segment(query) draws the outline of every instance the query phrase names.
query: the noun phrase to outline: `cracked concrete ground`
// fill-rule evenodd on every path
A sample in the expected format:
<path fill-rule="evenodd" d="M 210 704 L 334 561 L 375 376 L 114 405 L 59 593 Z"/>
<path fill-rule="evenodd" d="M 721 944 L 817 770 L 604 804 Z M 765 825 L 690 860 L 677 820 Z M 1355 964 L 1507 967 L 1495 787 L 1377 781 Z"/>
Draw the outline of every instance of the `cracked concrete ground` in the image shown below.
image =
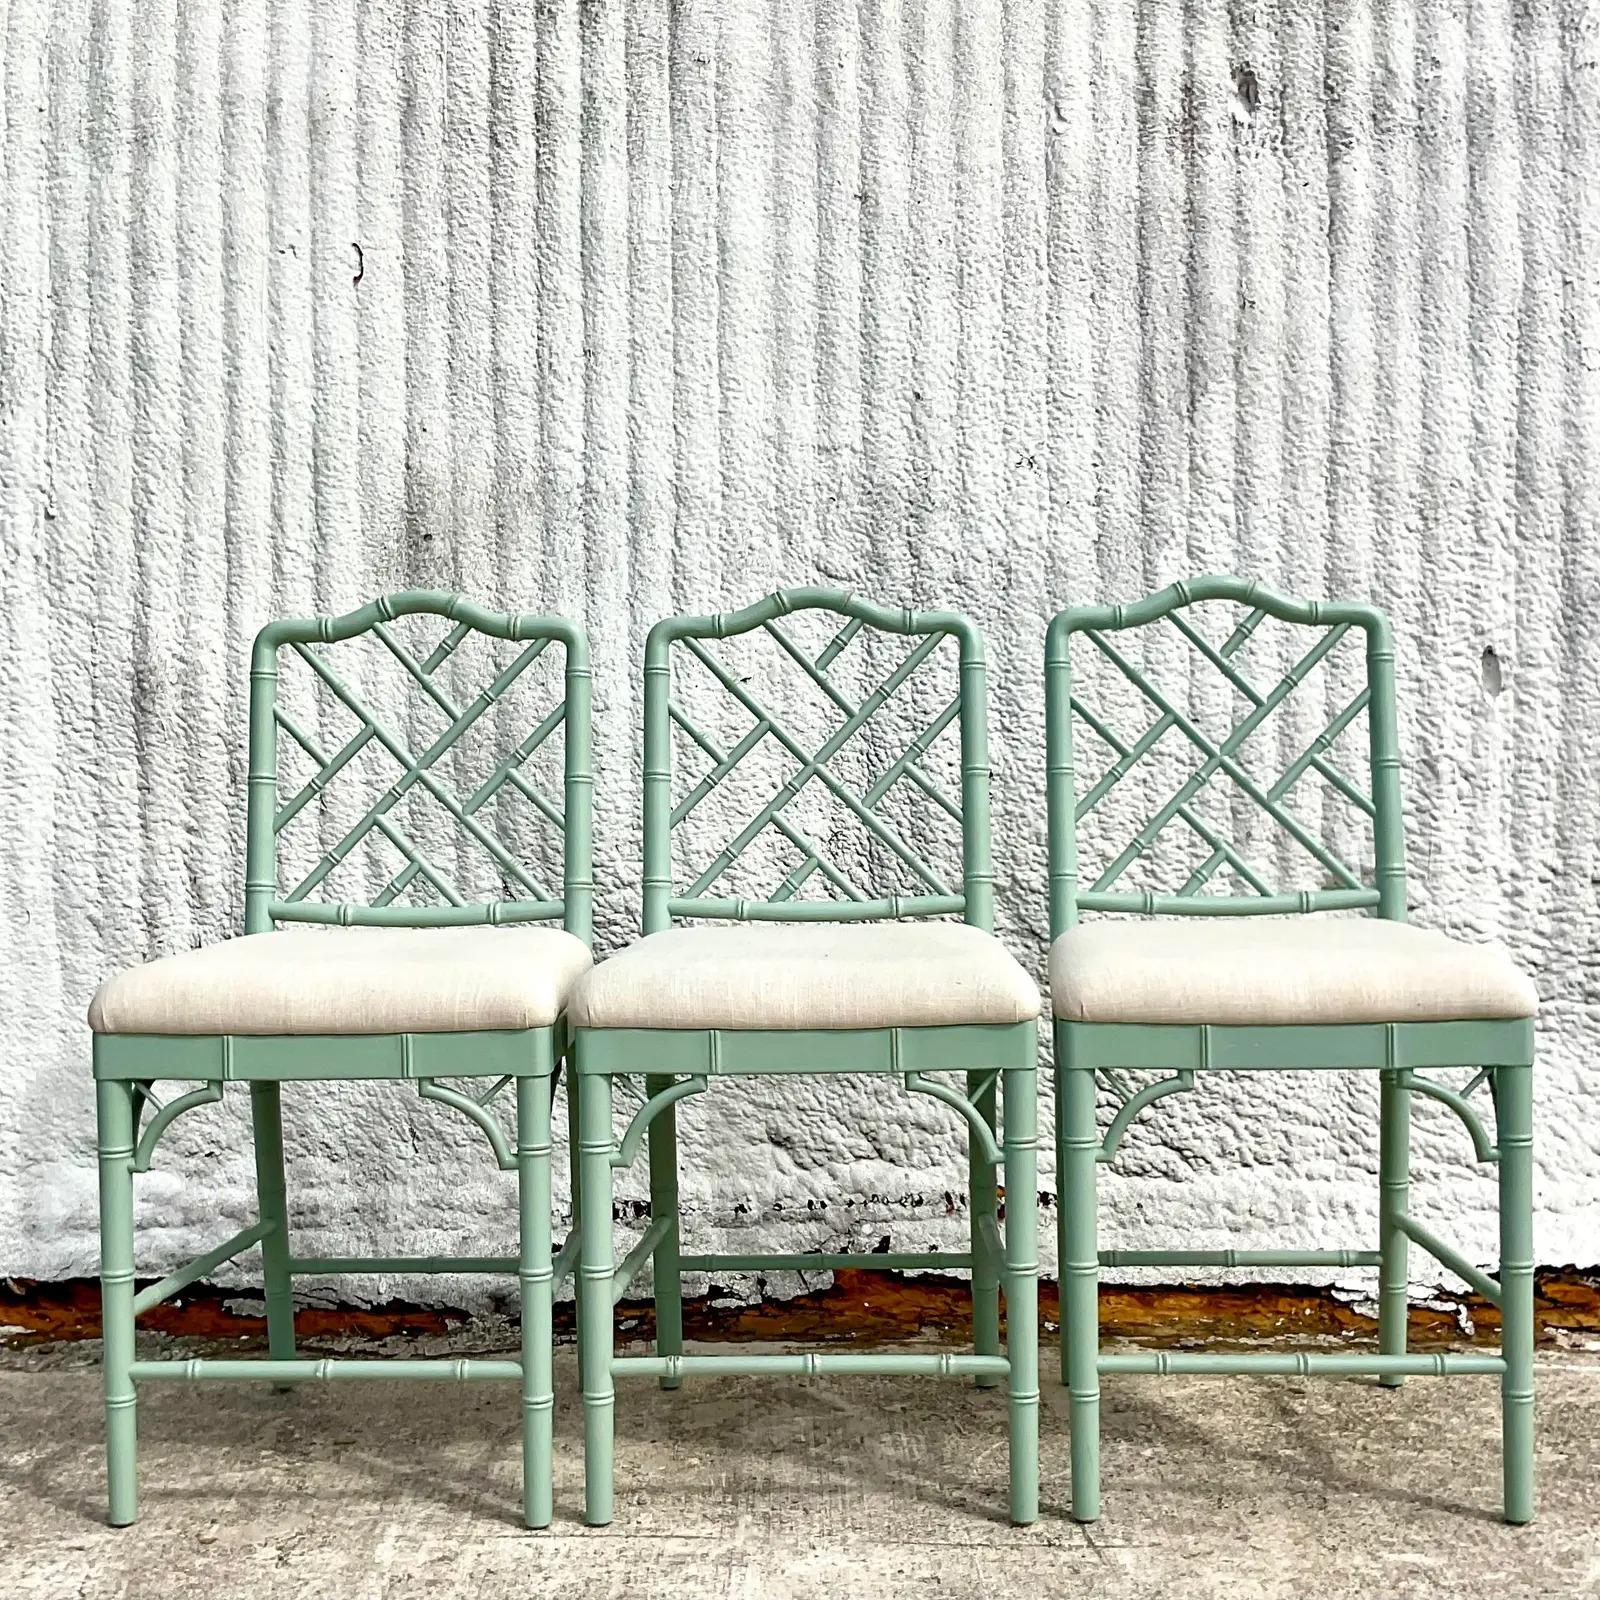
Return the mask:
<path fill-rule="evenodd" d="M 1600 1593 L 1600 1359 L 1567 1353 L 1540 1360 L 1538 1521 L 1522 1530 L 1497 1521 L 1499 1459 L 1493 1380 L 1411 1381 L 1396 1393 L 1364 1381 L 1117 1378 L 1106 1382 L 1104 1520 L 1088 1531 L 1066 1521 L 1064 1394 L 1052 1381 L 1044 1387 L 1044 1518 L 1031 1530 L 1006 1525 L 1004 1399 L 960 1384 L 872 1378 L 800 1383 L 742 1378 L 692 1384 L 673 1395 L 636 1381 L 619 1385 L 617 1521 L 604 1531 L 581 1526 L 581 1432 L 572 1351 L 559 1357 L 557 1525 L 541 1535 L 520 1528 L 515 1392 L 495 1386 L 348 1384 L 279 1394 L 258 1386 L 146 1386 L 140 1399 L 142 1519 L 130 1530 L 104 1527 L 95 1345 L 6 1352 L 0 1377 L 0 1596 L 11 1597 L 282 1597 L 369 1600 L 398 1595 L 743 1597 L 1144 1595 L 1566 1597 Z"/>

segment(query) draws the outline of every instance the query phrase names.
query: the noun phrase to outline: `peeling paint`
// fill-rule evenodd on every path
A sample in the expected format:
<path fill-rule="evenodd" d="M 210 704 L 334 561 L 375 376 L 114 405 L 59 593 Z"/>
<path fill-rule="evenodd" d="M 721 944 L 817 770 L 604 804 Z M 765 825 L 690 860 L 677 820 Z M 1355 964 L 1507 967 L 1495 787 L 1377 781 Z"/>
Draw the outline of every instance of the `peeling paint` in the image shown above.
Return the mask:
<path fill-rule="evenodd" d="M 891 1341 L 917 1337 L 971 1338 L 971 1298 L 968 1284 L 947 1276 L 840 1271 L 826 1287 L 776 1299 L 717 1286 L 684 1298 L 684 1329 L 690 1339 L 814 1343 Z M 1375 1339 L 1377 1319 L 1349 1296 L 1333 1289 L 1275 1284 L 1253 1284 L 1224 1289 L 1177 1285 L 1146 1289 L 1107 1285 L 1101 1291 L 1102 1335 L 1153 1346 L 1281 1340 Z M 370 1306 L 333 1302 L 299 1306 L 296 1334 L 309 1349 L 329 1341 L 368 1341 L 471 1333 L 475 1320 L 466 1308 L 387 1301 Z M 14 1280 L 0 1289 L 0 1346 L 21 1347 L 99 1337 L 99 1284 L 83 1278 L 56 1285 Z M 164 1336 L 265 1346 L 265 1319 L 252 1295 L 203 1283 L 142 1317 L 140 1327 Z M 1543 1271 L 1536 1276 L 1536 1325 L 1542 1346 L 1600 1338 L 1600 1271 Z M 1477 1296 L 1443 1297 L 1410 1308 L 1410 1340 L 1418 1349 L 1498 1341 L 1498 1312 Z M 625 1338 L 647 1339 L 654 1335 L 651 1303 L 628 1298 L 618 1305 L 618 1329 Z M 1039 1310 L 1044 1330 L 1052 1332 L 1060 1319 L 1057 1285 L 1043 1283 Z M 564 1299 L 555 1306 L 555 1332 L 560 1341 L 575 1337 L 574 1303 Z"/>

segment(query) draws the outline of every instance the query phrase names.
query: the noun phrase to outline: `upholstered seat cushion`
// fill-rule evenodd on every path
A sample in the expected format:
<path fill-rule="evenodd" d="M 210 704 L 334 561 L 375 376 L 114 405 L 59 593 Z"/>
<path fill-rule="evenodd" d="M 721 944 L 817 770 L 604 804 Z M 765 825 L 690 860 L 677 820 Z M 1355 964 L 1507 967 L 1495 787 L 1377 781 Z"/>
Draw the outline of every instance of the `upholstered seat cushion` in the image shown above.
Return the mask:
<path fill-rule="evenodd" d="M 842 1029 L 959 1024 L 1011 1024 L 1038 1016 L 1039 991 L 1026 972 L 994 936 L 971 926 L 939 922 L 883 922 L 858 924 L 756 924 L 675 928 L 652 934 L 595 967 L 577 985 L 569 1005 L 569 1018 L 577 1027 L 685 1029 Z"/>
<path fill-rule="evenodd" d="M 1535 987 L 1499 945 L 1462 943 L 1438 933 L 1376 918 L 1299 918 L 1120 920 L 1079 924 L 1055 940 L 1049 957 L 1053 1013 L 1060 1018 L 1092 1022 L 1254 1024 L 1393 1022 L 1498 1019 L 1532 1016 L 1538 1008 Z"/>
<path fill-rule="evenodd" d="M 517 1030 L 548 1026 L 556 1020 L 575 980 L 593 964 L 585 943 L 560 929 L 545 927 L 481 927 L 425 929 L 353 927 L 285 930 L 249 935 L 169 957 L 120 973 L 103 984 L 90 1004 L 89 1023 L 97 1033 L 286 1035 Z"/>

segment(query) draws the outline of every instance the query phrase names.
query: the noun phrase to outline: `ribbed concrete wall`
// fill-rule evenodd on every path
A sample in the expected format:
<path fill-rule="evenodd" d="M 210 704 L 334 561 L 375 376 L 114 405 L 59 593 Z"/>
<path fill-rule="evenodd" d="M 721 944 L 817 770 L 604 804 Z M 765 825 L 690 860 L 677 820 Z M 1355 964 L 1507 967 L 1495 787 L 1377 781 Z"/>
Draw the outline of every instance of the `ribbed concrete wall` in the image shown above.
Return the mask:
<path fill-rule="evenodd" d="M 1037 962 L 1044 928 L 1039 675 L 1044 618 L 1066 598 L 1126 597 L 1192 570 L 1238 568 L 1293 591 L 1374 598 L 1398 623 L 1418 921 L 1513 944 L 1542 991 L 1538 1256 L 1551 1264 L 1600 1258 L 1600 968 L 1595 959 L 1600 671 L 1600 20 L 1585 0 L 1367 0 L 1354 4 L 733 4 L 530 6 L 446 0 L 149 5 L 0 3 L 5 43 L 0 272 L 0 487 L 5 566 L 0 657 L 5 1114 L 0 1120 L 0 1270 L 54 1277 L 93 1269 L 94 1180 L 84 1003 L 107 969 L 232 930 L 240 897 L 240 726 L 247 638 L 274 611 L 343 607 L 416 582 L 580 615 L 597 653 L 603 940 L 614 946 L 636 916 L 634 662 L 647 620 L 669 609 L 725 607 L 788 581 L 837 581 L 886 598 L 965 604 L 992 636 L 1003 929 Z M 1325 1079 L 1237 1084 L 1162 1106 L 1107 1186 L 1108 1236 L 1236 1243 L 1247 1225 L 1304 1243 L 1366 1243 L 1376 1208 L 1371 1086 Z M 913 1245 L 953 1231 L 944 1196 L 963 1174 L 953 1130 L 933 1112 L 877 1109 L 841 1088 L 797 1103 L 812 1121 L 796 1139 L 749 1094 L 686 1117 L 686 1195 L 701 1236 Z M 466 1127 L 377 1091 L 290 1107 L 308 1249 L 505 1244 L 513 1201 Z M 241 1105 L 187 1122 L 145 1190 L 152 1263 L 222 1233 L 250 1207 Z M 1416 1141 L 1428 1216 L 1491 1258 L 1490 1194 L 1448 1118 L 1420 1111 Z"/>

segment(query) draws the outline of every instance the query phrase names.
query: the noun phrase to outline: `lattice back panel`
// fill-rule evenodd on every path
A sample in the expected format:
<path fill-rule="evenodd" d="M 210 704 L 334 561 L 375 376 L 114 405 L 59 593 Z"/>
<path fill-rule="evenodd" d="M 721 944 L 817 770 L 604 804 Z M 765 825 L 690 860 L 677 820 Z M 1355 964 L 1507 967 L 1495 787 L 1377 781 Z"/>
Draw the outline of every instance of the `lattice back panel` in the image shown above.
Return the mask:
<path fill-rule="evenodd" d="M 980 866 L 979 915 L 986 915 L 987 776 L 969 761 L 965 788 L 983 782 L 977 822 L 983 835 L 975 864 L 964 828 L 962 701 L 964 638 L 968 699 L 982 696 L 982 664 L 976 637 L 961 619 L 917 617 L 866 606 L 829 591 L 831 601 L 858 613 L 808 605 L 795 590 L 731 617 L 676 620 L 651 635 L 655 696 L 647 676 L 647 925 L 660 926 L 670 914 L 811 921 L 969 912 L 967 886 L 974 865 Z M 968 713 L 968 738 L 982 739 L 982 703 Z"/>
<path fill-rule="evenodd" d="M 316 623 L 280 624 L 263 636 L 257 663 L 275 662 L 275 680 L 258 675 L 255 687 L 271 704 L 253 707 L 252 802 L 271 806 L 270 859 L 261 865 L 263 821 L 252 815 L 252 904 L 256 919 L 409 924 L 559 919 L 575 883 L 578 921 L 587 918 L 587 663 L 576 632 L 557 620 L 481 612 L 449 596 L 391 596 L 358 614 L 326 623 L 330 636 L 315 637 Z M 569 753 L 570 641 L 577 640 L 583 736 Z M 578 838 L 568 839 L 572 796 L 579 800 Z"/>
<path fill-rule="evenodd" d="M 1053 914 L 1060 920 L 1074 908 L 1194 914 L 1238 914 L 1369 908 L 1403 912 L 1397 774 L 1392 760 L 1373 763 L 1374 731 L 1382 748 L 1393 750 L 1392 656 L 1383 619 L 1363 607 L 1310 605 L 1270 595 L 1236 580 L 1198 580 L 1133 607 L 1080 608 L 1052 632 L 1052 745 L 1061 746 L 1062 720 L 1071 712 L 1072 813 L 1053 793 L 1052 831 L 1074 828 L 1072 861 L 1053 837 Z M 1051 788 L 1062 787 L 1060 750 L 1052 753 Z M 1372 722 L 1375 699 L 1382 702 L 1377 731 Z M 1059 657 L 1069 651 L 1070 679 Z"/>

